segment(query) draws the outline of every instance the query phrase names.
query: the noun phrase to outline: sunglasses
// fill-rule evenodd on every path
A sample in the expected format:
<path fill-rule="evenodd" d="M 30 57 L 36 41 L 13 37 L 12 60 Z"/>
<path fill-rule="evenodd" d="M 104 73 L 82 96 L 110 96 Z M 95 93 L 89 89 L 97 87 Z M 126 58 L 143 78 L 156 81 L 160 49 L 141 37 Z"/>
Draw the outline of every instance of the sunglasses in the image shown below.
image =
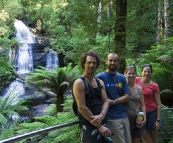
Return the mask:
<path fill-rule="evenodd" d="M 129 65 L 128 67 L 127 65 L 127 69 L 132 69 L 132 68 L 136 69 L 137 68 L 133 65 Z"/>

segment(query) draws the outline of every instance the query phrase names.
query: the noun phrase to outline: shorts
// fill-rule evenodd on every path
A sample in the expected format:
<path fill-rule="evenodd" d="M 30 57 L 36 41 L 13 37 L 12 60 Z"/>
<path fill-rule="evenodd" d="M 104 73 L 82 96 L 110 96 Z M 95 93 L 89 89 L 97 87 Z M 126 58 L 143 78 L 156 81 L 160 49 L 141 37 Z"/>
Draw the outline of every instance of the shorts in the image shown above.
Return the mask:
<path fill-rule="evenodd" d="M 146 114 L 146 123 L 143 128 L 143 130 L 145 130 L 150 131 L 155 130 L 154 126 L 157 119 L 157 109 L 152 110 L 154 111 L 148 112 Z"/>
<path fill-rule="evenodd" d="M 106 137 L 106 138 L 102 136 L 102 135 L 96 127 L 91 124 L 86 124 L 88 123 L 84 124 L 82 123 L 80 124 L 81 132 L 81 136 L 80 143 L 113 143 L 113 139 L 110 137 Z"/>
<path fill-rule="evenodd" d="M 113 134 L 113 137 L 112 135 L 114 142 L 115 143 L 131 143 L 131 139 L 130 128 L 129 121 L 128 117 L 124 117 L 126 118 L 120 119 L 107 120 L 108 126 L 109 124 L 110 129 Z"/>
<path fill-rule="evenodd" d="M 129 116 L 130 129 L 131 135 L 132 137 L 137 138 L 141 138 L 142 136 L 142 128 L 137 128 L 136 125 L 136 120 L 137 116 L 133 117 Z"/>

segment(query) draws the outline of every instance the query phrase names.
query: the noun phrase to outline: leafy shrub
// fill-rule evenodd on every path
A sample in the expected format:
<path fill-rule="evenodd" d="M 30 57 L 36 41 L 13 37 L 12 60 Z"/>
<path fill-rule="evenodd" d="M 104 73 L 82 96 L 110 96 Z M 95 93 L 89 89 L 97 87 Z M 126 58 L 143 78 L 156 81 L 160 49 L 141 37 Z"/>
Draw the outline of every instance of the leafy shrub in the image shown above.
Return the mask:
<path fill-rule="evenodd" d="M 61 112 L 53 116 L 44 115 L 44 116 L 35 117 L 35 122 L 31 123 L 27 122 L 18 124 L 16 123 L 13 127 L 13 128 L 5 130 L 4 134 L 2 135 L 1 133 L 0 138 L 0 140 L 18 135 L 41 129 L 60 124 L 76 121 L 77 119 L 72 110 L 72 104 L 73 100 L 71 95 L 67 95 L 66 97 L 65 95 L 65 101 L 63 105 L 64 109 L 63 112 Z M 74 125 L 72 126 L 67 127 L 60 129 L 54 130 L 49 132 L 34 136 L 27 139 L 22 140 L 18 143 L 28 142 L 32 140 L 34 140 L 39 143 L 46 143 L 48 142 L 55 143 L 59 142 L 64 143 L 69 143 L 69 139 L 70 141 L 70 143 L 76 143 L 79 139 L 79 125 Z M 52 109 L 55 110 L 55 106 L 51 105 Z M 52 113 L 51 109 L 50 112 Z"/>
<path fill-rule="evenodd" d="M 3 57 L 0 57 L 0 80 L 1 78 L 0 87 L 0 91 L 2 89 L 7 85 L 13 80 L 16 78 L 14 74 L 13 73 L 13 69 L 10 63 L 6 61 Z"/>

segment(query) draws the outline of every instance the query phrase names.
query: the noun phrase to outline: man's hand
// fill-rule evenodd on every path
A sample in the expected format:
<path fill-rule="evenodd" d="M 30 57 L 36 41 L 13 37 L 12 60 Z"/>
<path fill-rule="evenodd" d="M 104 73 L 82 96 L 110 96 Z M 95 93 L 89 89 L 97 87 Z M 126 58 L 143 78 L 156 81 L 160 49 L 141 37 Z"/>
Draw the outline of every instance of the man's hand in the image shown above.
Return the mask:
<path fill-rule="evenodd" d="M 91 124 L 95 126 L 96 126 L 100 125 L 103 119 L 104 119 L 104 115 L 103 114 L 99 114 L 99 115 L 92 116 L 93 120 L 90 121 Z"/>
<path fill-rule="evenodd" d="M 105 137 L 112 136 L 112 134 L 110 130 L 106 127 L 103 125 L 101 125 L 98 129 L 102 135 L 103 136 Z"/>

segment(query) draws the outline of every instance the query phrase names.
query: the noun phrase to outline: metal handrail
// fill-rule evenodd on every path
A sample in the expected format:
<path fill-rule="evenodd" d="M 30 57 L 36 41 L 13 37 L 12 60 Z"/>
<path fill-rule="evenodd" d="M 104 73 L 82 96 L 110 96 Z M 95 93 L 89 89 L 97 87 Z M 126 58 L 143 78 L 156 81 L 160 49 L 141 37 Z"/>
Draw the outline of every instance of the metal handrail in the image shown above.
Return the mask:
<path fill-rule="evenodd" d="M 20 140 L 25 139 L 29 137 L 37 135 L 43 133 L 58 129 L 69 126 L 77 124 L 79 124 L 79 121 L 73 121 L 75 122 L 71 122 L 63 124 L 57 125 L 50 127 L 38 130 L 28 133 L 27 133 L 20 135 L 7 139 L 0 141 L 0 143 L 13 143 Z"/>
<path fill-rule="evenodd" d="M 168 110 L 172 110 L 173 112 L 173 108 L 163 108 L 162 111 Z"/>
<path fill-rule="evenodd" d="M 7 139 L 0 141 L 0 143 L 13 143 L 17 141 L 31 137 L 39 134 L 48 132 L 54 130 L 69 126 L 77 124 L 79 124 L 79 121 L 73 121 L 75 122 L 71 122 L 63 124 L 57 125 L 50 127 L 38 130 L 28 133 L 26 133 L 22 135 L 18 135 L 18 136 Z M 163 109 L 161 110 L 163 111 L 173 111 L 173 108 L 165 108 Z"/>

